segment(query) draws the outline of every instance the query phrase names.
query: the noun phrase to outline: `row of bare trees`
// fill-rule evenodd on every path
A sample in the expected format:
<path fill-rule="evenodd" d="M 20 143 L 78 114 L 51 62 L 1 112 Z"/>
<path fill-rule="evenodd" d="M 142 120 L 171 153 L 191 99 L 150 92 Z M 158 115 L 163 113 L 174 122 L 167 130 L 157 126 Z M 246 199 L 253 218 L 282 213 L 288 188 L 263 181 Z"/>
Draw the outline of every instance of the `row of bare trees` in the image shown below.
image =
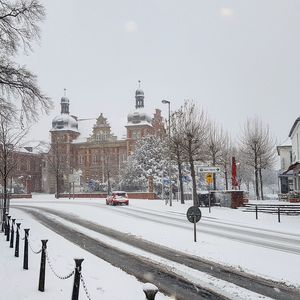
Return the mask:
<path fill-rule="evenodd" d="M 27 132 L 24 128 L 24 123 L 29 124 L 33 121 L 37 121 L 38 117 L 41 113 L 48 113 L 52 105 L 51 101 L 41 90 L 38 85 L 36 75 L 31 72 L 26 66 L 21 66 L 16 62 L 16 58 L 21 54 L 28 54 L 32 49 L 32 45 L 40 36 L 40 29 L 39 25 L 45 16 L 45 11 L 43 6 L 39 0 L 0 0 L 0 132 L 0 168 L 1 184 L 3 188 L 4 205 L 3 214 L 7 211 L 7 180 L 15 165 L 13 154 L 21 140 Z"/>
<path fill-rule="evenodd" d="M 176 164 L 178 169 L 178 176 L 180 184 L 181 198 L 183 203 L 183 195 L 182 168 L 184 164 L 188 164 L 192 181 L 192 185 L 194 204 L 196 204 L 197 194 L 197 186 L 195 165 L 202 164 L 213 166 L 221 166 L 223 172 L 226 190 L 228 187 L 228 179 L 231 169 L 231 160 L 233 156 L 238 156 L 241 174 L 250 167 L 253 171 L 255 186 L 255 190 L 257 199 L 263 198 L 263 185 L 262 170 L 273 167 L 275 160 L 275 144 L 270 134 L 269 128 L 256 118 L 252 120 L 247 120 L 245 126 L 238 143 L 234 145 L 230 138 L 229 134 L 226 132 L 214 122 L 210 121 L 205 112 L 197 105 L 192 101 L 185 101 L 184 105 L 172 114 L 171 121 L 171 137 L 169 145 L 173 160 Z M 213 190 L 217 189 L 216 173 L 213 177 Z M 243 180 L 249 182 L 251 178 L 244 176 Z"/>

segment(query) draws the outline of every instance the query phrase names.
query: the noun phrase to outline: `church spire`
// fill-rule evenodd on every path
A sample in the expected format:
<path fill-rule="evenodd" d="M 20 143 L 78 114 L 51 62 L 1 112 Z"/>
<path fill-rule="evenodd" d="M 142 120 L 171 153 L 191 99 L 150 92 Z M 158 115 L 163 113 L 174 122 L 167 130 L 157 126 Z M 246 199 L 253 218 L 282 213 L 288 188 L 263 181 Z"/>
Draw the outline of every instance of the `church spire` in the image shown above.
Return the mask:
<path fill-rule="evenodd" d="M 66 88 L 64 88 L 64 95 L 61 99 L 61 114 L 69 114 L 69 100 L 66 96 Z"/>
<path fill-rule="evenodd" d="M 139 79 L 138 84 L 138 88 L 135 93 L 136 105 L 136 109 L 143 108 L 144 108 L 144 93 L 142 89 L 141 88 L 141 82 Z"/>

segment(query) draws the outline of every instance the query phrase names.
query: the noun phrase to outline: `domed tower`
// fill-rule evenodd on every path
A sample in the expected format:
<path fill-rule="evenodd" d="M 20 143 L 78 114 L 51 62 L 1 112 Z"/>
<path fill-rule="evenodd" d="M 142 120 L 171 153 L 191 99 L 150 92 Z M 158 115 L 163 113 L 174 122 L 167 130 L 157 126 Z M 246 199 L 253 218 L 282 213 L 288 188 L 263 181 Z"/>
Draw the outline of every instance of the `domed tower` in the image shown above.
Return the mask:
<path fill-rule="evenodd" d="M 56 174 L 56 178 L 51 178 L 50 187 L 50 192 L 60 193 L 64 191 L 67 184 L 68 177 L 64 176 L 71 173 L 75 158 L 73 154 L 72 142 L 77 139 L 80 134 L 78 130 L 78 123 L 76 117 L 69 115 L 69 108 L 70 102 L 66 95 L 66 89 L 65 94 L 61 99 L 60 103 L 61 107 L 61 113 L 52 120 L 52 127 L 50 131 L 51 135 L 51 147 L 47 158 L 48 162 L 48 170 L 50 174 Z"/>
<path fill-rule="evenodd" d="M 128 114 L 127 119 L 127 125 L 125 126 L 127 130 L 127 151 L 129 155 L 134 151 L 134 145 L 137 140 L 152 133 L 153 132 L 152 119 L 144 110 L 144 92 L 141 88 L 141 81 L 139 82 L 138 88 L 135 93 L 135 111 Z"/>

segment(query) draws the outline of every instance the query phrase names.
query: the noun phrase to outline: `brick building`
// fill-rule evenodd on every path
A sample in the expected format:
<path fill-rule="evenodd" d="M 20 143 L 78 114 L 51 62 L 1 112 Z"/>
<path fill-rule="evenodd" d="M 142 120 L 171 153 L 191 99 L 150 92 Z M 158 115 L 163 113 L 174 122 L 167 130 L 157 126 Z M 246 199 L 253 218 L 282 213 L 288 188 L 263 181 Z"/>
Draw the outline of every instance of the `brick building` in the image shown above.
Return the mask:
<path fill-rule="evenodd" d="M 53 119 L 52 123 L 51 134 L 51 145 L 50 150 L 45 161 L 46 169 L 43 175 L 43 182 L 48 183 L 43 186 L 45 192 L 55 193 L 57 185 L 60 192 L 69 191 L 71 187 L 69 180 L 71 174 L 79 170 L 82 175 L 81 180 L 84 184 L 90 181 L 95 181 L 105 184 L 109 179 L 118 183 L 118 177 L 123 164 L 127 161 L 127 157 L 134 151 L 136 141 L 147 135 L 165 135 L 165 130 L 160 110 L 156 109 L 152 117 L 147 114 L 144 110 L 144 93 L 139 86 L 135 93 L 135 108 L 134 112 L 128 114 L 126 128 L 127 134 L 125 139 L 119 139 L 111 132 L 111 128 L 107 119 L 101 112 L 92 129 L 91 135 L 87 138 L 83 138 L 78 128 L 79 119 L 71 115 L 69 109 L 70 103 L 69 99 L 65 96 L 61 98 L 61 113 Z"/>

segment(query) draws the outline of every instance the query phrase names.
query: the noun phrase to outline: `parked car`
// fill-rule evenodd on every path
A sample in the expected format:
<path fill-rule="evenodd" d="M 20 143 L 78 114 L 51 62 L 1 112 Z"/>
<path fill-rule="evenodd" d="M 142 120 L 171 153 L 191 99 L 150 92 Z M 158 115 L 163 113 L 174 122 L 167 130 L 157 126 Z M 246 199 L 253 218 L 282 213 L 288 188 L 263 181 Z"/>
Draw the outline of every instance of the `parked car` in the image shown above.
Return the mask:
<path fill-rule="evenodd" d="M 128 205 L 129 203 L 128 196 L 126 192 L 124 191 L 113 191 L 111 195 L 107 195 L 106 201 L 106 205 L 123 205 L 121 204 Z"/>
<path fill-rule="evenodd" d="M 208 207 L 210 203 L 211 206 L 221 206 L 220 201 L 220 197 L 218 197 L 219 191 L 202 191 L 198 193 L 198 205 L 200 206 L 204 206 Z"/>

